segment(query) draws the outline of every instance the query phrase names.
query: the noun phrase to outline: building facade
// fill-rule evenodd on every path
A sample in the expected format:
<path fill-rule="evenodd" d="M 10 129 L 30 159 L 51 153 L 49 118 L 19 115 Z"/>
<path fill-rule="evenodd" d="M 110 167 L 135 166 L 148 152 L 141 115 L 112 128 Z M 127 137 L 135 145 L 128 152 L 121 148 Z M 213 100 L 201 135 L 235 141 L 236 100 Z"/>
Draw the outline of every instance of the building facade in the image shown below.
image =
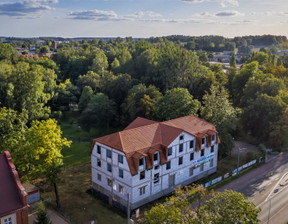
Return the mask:
<path fill-rule="evenodd" d="M 142 118 L 138 118 L 122 131 L 109 135 L 100 138 L 94 139 L 90 152 L 91 153 L 92 175 L 92 188 L 94 193 L 111 204 L 125 211 L 127 208 L 133 210 L 145 204 L 171 192 L 179 185 L 183 186 L 191 183 L 215 172 L 217 168 L 217 156 L 219 140 L 218 133 L 213 125 L 197 117 L 191 116 L 184 117 L 164 122 L 155 122 Z"/>
<path fill-rule="evenodd" d="M 2 154 L 0 154 L 0 214 L 0 224 L 28 224 L 28 213 L 27 194 L 19 179 L 18 173 L 13 163 L 12 164 L 12 159 L 9 152 L 6 151 Z"/>

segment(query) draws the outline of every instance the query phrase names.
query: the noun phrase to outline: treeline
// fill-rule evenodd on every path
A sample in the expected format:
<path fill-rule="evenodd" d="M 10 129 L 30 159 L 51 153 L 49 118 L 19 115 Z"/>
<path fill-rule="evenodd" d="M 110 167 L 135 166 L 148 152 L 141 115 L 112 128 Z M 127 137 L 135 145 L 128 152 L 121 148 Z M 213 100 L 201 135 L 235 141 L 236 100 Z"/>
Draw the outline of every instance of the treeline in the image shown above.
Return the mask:
<path fill-rule="evenodd" d="M 224 74 L 222 66 L 208 63 L 208 53 L 203 50 L 190 50 L 185 45 L 159 38 L 159 41 L 125 39 L 118 38 L 108 41 L 94 39 L 90 41 L 63 43 L 59 48 L 53 59 L 46 58 L 34 59 L 19 56 L 12 46 L 5 44 L 0 44 L 0 95 L 1 109 L 6 108 L 10 110 L 13 122 L 1 126 L 0 143 L 1 148 L 11 147 L 4 138 L 9 130 L 13 133 L 13 124 L 18 124 L 21 119 L 25 120 L 24 124 L 28 127 L 36 120 L 45 120 L 52 117 L 59 119 L 63 111 L 71 110 L 71 106 L 78 105 L 79 112 L 79 125 L 88 131 L 94 128 L 108 128 L 112 126 L 124 126 L 139 116 L 160 121 L 171 119 L 191 114 L 199 116 L 215 125 L 219 133 L 222 143 L 220 147 L 220 157 L 228 155 L 233 145 L 232 137 L 247 136 L 255 143 L 264 143 L 280 147 L 287 145 L 288 123 L 288 94 L 287 89 L 288 79 L 288 57 L 280 57 L 263 51 L 252 54 L 241 69 L 237 72 L 234 54 L 231 58 L 231 67 Z"/>

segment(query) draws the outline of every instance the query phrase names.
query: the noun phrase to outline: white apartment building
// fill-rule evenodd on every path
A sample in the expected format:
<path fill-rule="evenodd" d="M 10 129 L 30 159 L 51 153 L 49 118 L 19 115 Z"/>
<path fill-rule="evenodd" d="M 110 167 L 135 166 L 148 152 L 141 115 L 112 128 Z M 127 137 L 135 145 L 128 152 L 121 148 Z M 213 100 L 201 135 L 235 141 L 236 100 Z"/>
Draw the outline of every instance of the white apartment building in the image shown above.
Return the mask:
<path fill-rule="evenodd" d="M 157 122 L 141 118 L 137 118 L 127 127 L 123 131 L 94 139 L 90 151 L 91 155 L 92 173 L 92 187 L 93 193 L 124 211 L 128 208 L 132 210 L 136 209 L 145 204 L 171 192 L 179 185 L 187 185 L 217 171 L 217 159 L 218 145 L 220 142 L 217 131 L 213 125 L 195 116 L 192 115 L 163 122 Z"/>

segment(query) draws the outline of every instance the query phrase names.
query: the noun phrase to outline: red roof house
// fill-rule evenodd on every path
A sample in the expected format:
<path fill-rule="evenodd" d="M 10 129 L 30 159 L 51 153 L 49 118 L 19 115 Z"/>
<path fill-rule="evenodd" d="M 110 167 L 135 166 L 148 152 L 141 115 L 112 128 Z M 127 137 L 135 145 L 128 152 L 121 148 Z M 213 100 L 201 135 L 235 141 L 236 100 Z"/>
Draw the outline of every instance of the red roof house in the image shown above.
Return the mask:
<path fill-rule="evenodd" d="M 26 196 L 27 198 L 27 193 L 22 185 L 15 167 L 12 161 L 11 155 L 7 150 L 2 154 L 0 154 L 0 224 L 28 224 L 28 206 Z"/>

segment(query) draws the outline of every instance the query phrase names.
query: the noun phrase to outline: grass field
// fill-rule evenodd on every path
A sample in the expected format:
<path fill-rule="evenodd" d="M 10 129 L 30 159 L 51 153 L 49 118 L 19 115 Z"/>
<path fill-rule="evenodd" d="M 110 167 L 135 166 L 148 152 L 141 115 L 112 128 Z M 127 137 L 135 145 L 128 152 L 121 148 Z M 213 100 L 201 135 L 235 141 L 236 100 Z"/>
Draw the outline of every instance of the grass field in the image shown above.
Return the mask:
<path fill-rule="evenodd" d="M 85 142 L 75 142 L 71 144 L 71 147 L 63 150 L 62 153 L 64 157 L 64 166 L 66 167 L 80 165 L 87 163 L 90 161 L 90 157 L 89 152 L 91 145 L 91 143 Z"/>
<path fill-rule="evenodd" d="M 63 169 L 60 177 L 61 181 L 58 185 L 59 189 L 61 205 L 62 207 L 60 211 L 63 215 L 73 223 L 86 224 L 90 223 L 91 220 L 95 220 L 95 223 L 103 224 L 108 223 L 115 224 L 119 224 L 126 223 L 126 218 L 125 214 L 120 212 L 116 209 L 101 200 L 96 198 L 86 192 L 91 188 L 91 168 L 90 163 L 83 164 L 85 165 L 72 166 Z M 41 193 L 41 196 L 51 201 L 51 204 L 54 208 L 55 204 L 55 200 L 54 191 L 45 193 Z"/>

